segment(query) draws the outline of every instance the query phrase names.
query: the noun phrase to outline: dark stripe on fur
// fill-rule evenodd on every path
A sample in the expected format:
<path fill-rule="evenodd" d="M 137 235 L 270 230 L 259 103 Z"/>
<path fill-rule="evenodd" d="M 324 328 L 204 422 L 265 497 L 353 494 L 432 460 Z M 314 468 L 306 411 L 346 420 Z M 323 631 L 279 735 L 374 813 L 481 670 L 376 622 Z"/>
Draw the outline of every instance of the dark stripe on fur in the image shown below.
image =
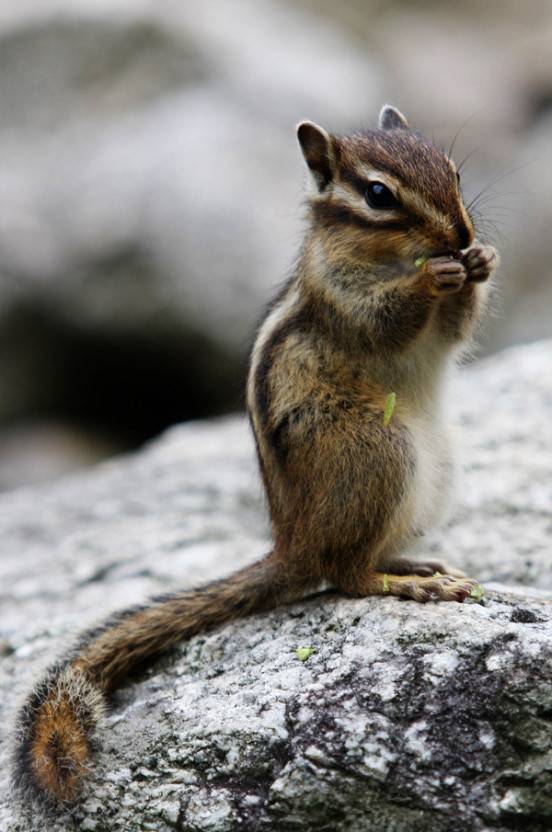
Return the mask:
<path fill-rule="evenodd" d="M 422 330 L 428 320 L 432 300 L 430 296 L 413 292 L 409 294 L 399 289 L 389 291 L 386 300 L 386 304 L 380 308 L 374 318 L 374 327 L 376 336 L 382 344 L 390 344 L 393 349 L 406 347 Z"/>
<path fill-rule="evenodd" d="M 314 221 L 319 223 L 321 227 L 328 228 L 344 225 L 354 226 L 372 231 L 393 230 L 409 230 L 413 224 L 412 217 L 381 220 L 371 220 L 363 215 L 354 211 L 351 207 L 338 202 L 316 201 L 312 203 L 311 209 Z"/>
<path fill-rule="evenodd" d="M 307 409 L 303 407 L 295 407 L 281 418 L 277 425 L 266 436 L 267 442 L 274 452 L 277 460 L 281 465 L 285 465 L 289 450 L 289 433 L 290 427 L 297 426 L 305 419 Z"/>
<path fill-rule="evenodd" d="M 263 312 L 257 320 L 251 340 L 250 340 L 248 352 L 249 356 L 249 365 L 248 369 L 250 372 L 254 345 L 263 324 L 275 307 L 284 301 L 291 287 L 296 281 L 296 274 L 293 274 L 281 284 L 273 296 L 264 308 Z"/>
<path fill-rule="evenodd" d="M 254 380 L 255 400 L 257 414 L 261 422 L 266 426 L 270 417 L 270 372 L 279 347 L 285 342 L 290 335 L 303 329 L 308 321 L 303 307 L 296 312 L 292 313 L 277 326 L 268 339 L 263 348 L 260 355 Z"/>
<path fill-rule="evenodd" d="M 356 192 L 361 196 L 364 197 L 369 184 L 368 180 L 358 175 L 354 169 L 350 167 L 345 166 L 340 169 L 339 174 L 341 179 L 351 185 Z"/>

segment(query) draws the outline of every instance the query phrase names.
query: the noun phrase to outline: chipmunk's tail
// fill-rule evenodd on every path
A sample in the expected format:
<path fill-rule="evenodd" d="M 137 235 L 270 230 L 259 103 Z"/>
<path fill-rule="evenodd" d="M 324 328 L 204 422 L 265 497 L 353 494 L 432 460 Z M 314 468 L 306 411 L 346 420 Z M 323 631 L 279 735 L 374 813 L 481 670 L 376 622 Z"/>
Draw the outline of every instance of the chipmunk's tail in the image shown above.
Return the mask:
<path fill-rule="evenodd" d="M 130 609 L 114 616 L 102 627 L 85 635 L 80 644 L 65 661 L 52 669 L 29 697 L 20 714 L 15 763 L 15 786 L 32 798 L 40 798 L 51 803 L 73 803 L 78 797 L 94 751 L 94 733 L 98 722 L 105 710 L 107 697 L 135 668 L 146 664 L 184 639 L 220 624 L 300 598 L 311 588 L 311 581 L 301 578 L 286 578 L 274 555 L 270 554 L 263 560 L 231 576 L 196 591 L 180 592 L 153 599 L 150 604 Z"/>

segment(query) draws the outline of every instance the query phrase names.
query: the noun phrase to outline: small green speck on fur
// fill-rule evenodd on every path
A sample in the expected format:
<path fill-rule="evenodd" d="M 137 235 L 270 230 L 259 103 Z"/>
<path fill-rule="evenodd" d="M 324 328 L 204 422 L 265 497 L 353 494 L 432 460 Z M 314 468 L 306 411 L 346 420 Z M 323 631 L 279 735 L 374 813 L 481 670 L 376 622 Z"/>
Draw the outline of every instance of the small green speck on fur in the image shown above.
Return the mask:
<path fill-rule="evenodd" d="M 428 258 L 423 256 L 418 258 L 414 261 L 414 264 L 416 268 L 420 268 L 424 265 Z"/>
<path fill-rule="evenodd" d="M 396 392 L 392 392 L 387 395 L 385 402 L 384 409 L 384 415 L 383 422 L 384 426 L 388 426 L 390 422 L 395 408 L 396 402 Z"/>

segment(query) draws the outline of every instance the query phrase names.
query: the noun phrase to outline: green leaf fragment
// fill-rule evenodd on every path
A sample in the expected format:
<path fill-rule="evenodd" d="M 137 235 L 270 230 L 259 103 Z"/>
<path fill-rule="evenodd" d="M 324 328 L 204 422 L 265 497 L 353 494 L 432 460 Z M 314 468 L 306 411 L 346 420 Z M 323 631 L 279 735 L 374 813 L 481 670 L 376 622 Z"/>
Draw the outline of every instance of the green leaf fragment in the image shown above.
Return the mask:
<path fill-rule="evenodd" d="M 414 264 L 416 268 L 420 268 L 424 265 L 428 258 L 423 256 L 418 258 L 414 261 Z"/>
<path fill-rule="evenodd" d="M 480 600 L 484 596 L 485 592 L 484 587 L 478 583 L 475 587 L 473 587 L 470 593 L 470 597 L 476 600 Z"/>
<path fill-rule="evenodd" d="M 384 573 L 383 578 L 383 592 L 386 593 L 390 591 L 389 580 L 388 575 Z"/>
<path fill-rule="evenodd" d="M 383 422 L 384 426 L 388 426 L 390 422 L 395 408 L 396 402 L 396 393 L 392 392 L 387 395 L 385 402 Z"/>
<path fill-rule="evenodd" d="M 316 652 L 316 648 L 312 647 L 300 647 L 295 650 L 296 657 L 302 662 L 307 661 L 310 656 L 315 652 Z"/>

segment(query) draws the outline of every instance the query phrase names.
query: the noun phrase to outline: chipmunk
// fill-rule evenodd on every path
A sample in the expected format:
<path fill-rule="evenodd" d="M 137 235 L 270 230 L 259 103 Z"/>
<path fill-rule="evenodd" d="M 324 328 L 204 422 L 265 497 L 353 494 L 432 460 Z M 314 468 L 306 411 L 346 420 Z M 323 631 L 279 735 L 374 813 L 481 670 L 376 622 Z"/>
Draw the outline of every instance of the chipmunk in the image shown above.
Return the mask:
<path fill-rule="evenodd" d="M 52 803 L 73 803 L 79 796 L 94 747 L 94 732 L 109 696 L 133 670 L 198 632 L 302 598 L 325 583 L 353 596 L 392 595 L 418 600 L 464 601 L 477 582 L 442 563 L 413 561 L 404 554 L 416 538 L 443 515 L 454 472 L 443 410 L 445 382 L 457 355 L 470 338 L 485 308 L 490 277 L 499 262 L 495 249 L 474 241 L 474 226 L 462 198 L 457 170 L 452 160 L 411 128 L 398 109 L 385 105 L 377 129 L 339 137 L 308 121 L 298 125 L 298 138 L 312 181 L 306 232 L 295 272 L 270 306 L 253 346 L 247 386 L 247 403 L 272 522 L 274 548 L 264 559 L 202 589 L 174 593 L 112 616 L 103 626 L 84 635 L 72 652 L 50 670 L 28 698 L 20 716 L 15 772 L 15 784 L 30 796 L 41 796 Z M 390 392 L 397 397 L 393 414 L 383 415 Z"/>

